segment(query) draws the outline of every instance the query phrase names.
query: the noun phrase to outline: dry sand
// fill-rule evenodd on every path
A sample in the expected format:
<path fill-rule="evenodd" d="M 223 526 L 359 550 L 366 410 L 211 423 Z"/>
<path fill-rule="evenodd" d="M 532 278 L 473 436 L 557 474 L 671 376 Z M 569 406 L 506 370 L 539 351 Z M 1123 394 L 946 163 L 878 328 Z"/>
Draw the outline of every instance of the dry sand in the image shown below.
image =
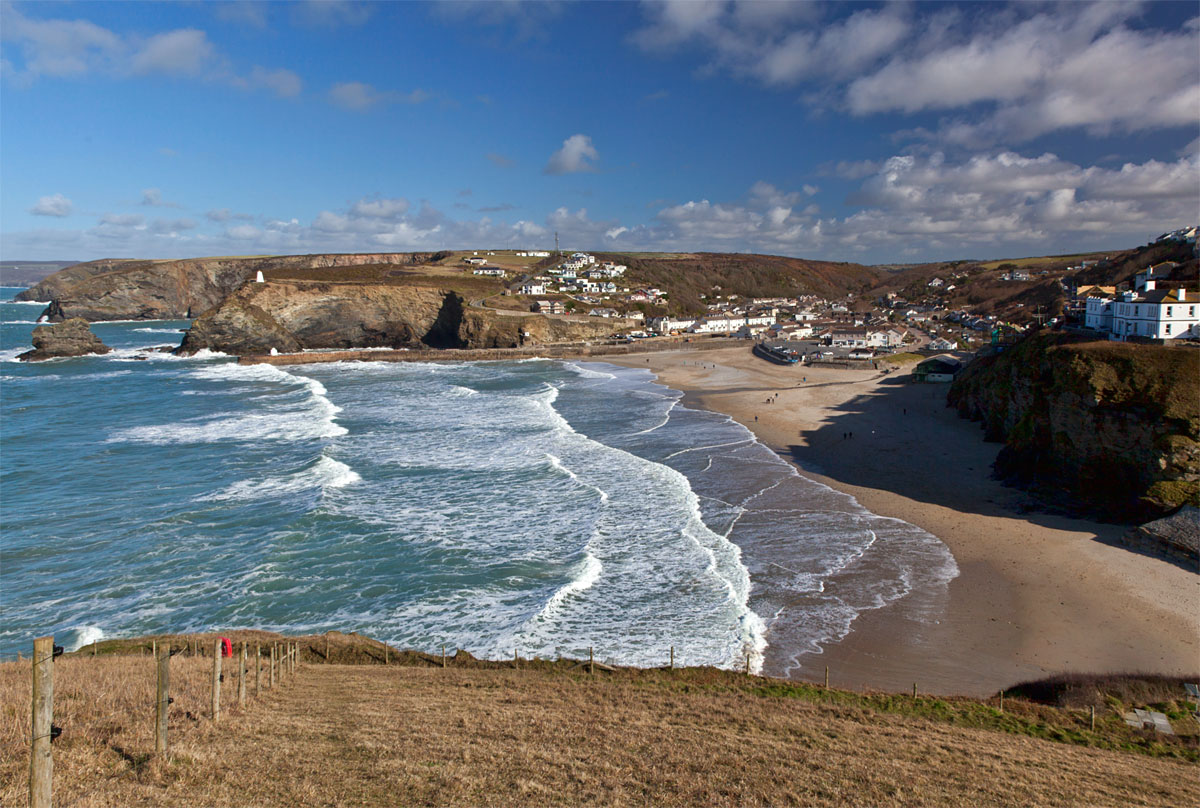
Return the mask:
<path fill-rule="evenodd" d="M 614 364 L 651 369 L 663 384 L 685 392 L 684 404 L 727 414 L 752 430 L 762 442 L 799 465 L 804 475 L 853 496 L 875 514 L 903 519 L 939 537 L 952 551 L 961 572 L 949 585 L 949 603 L 939 622 L 906 613 L 904 602 L 861 614 L 843 640 L 801 659 L 804 669 L 797 678 L 820 679 L 827 664 L 834 685 L 902 690 L 917 682 L 922 691 L 982 696 L 1022 680 L 1071 671 L 1195 673 L 1200 669 L 1200 577 L 1174 564 L 1117 546 L 1124 527 L 1048 514 L 1027 495 L 991 478 L 991 467 L 1000 445 L 984 442 L 982 430 L 944 405 L 945 385 L 910 384 L 908 371 L 848 370 L 775 365 L 753 356 L 747 346 L 708 351 L 676 351 L 609 359 Z"/>

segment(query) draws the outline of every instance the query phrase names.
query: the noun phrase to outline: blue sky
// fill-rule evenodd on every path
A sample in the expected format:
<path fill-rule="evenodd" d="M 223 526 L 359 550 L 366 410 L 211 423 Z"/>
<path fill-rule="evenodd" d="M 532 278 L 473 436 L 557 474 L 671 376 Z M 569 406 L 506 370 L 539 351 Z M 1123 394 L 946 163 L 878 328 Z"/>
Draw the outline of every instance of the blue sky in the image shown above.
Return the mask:
<path fill-rule="evenodd" d="M 576 3 L 461 2 L 443 3 L 88 3 L 5 3 L 0 17 L 0 259 L 157 257 L 552 245 L 555 231 L 569 249 L 749 251 L 871 263 L 1011 256 L 1127 247 L 1200 219 L 1200 20 L 1195 3 Z"/>

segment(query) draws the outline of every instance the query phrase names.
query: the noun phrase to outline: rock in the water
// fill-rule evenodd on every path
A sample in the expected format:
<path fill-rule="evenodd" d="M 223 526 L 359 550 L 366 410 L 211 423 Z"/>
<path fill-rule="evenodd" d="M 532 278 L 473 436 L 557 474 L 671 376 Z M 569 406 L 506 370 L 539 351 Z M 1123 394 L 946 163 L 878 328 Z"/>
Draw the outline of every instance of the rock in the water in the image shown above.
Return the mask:
<path fill-rule="evenodd" d="M 91 354 L 105 354 L 111 351 L 90 329 L 88 322 L 81 318 L 73 318 L 58 324 L 37 326 L 32 333 L 33 350 L 21 354 L 17 358 L 22 361 L 39 361 L 59 357 L 81 356 Z"/>

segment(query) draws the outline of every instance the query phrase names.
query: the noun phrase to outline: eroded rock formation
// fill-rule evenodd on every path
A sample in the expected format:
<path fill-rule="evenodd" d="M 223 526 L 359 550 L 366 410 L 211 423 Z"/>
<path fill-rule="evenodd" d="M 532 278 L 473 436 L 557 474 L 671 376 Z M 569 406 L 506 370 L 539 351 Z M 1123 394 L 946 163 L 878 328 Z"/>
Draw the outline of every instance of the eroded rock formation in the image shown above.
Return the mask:
<path fill-rule="evenodd" d="M 238 258 L 203 258 L 168 261 L 129 260 L 106 260 L 89 262 L 66 268 L 17 295 L 18 300 L 47 300 L 52 302 L 44 313 L 52 322 L 79 317 L 92 321 L 135 319 L 191 319 L 218 305 L 233 292 L 255 278 L 257 272 L 289 269 L 350 267 L 380 263 L 410 265 L 424 262 L 432 256 L 426 253 L 397 254 L 343 254 Z"/>
<path fill-rule="evenodd" d="M 222 305 L 197 319 L 185 336 L 179 351 L 188 354 L 205 348 L 240 355 L 269 353 L 271 349 L 284 353 L 307 349 L 341 349 L 375 347 L 404 348 L 506 348 L 605 337 L 615 328 L 612 321 L 595 322 L 548 318 L 544 316 L 471 307 L 457 290 L 437 286 L 355 283 L 278 282 L 249 284 L 230 296 Z"/>
<path fill-rule="evenodd" d="M 80 318 L 75 318 L 53 325 L 40 325 L 34 328 L 32 334 L 33 350 L 20 354 L 17 358 L 22 361 L 40 361 L 53 358 L 79 356 L 91 354 L 105 354 L 111 351 L 91 330 L 87 321 Z"/>

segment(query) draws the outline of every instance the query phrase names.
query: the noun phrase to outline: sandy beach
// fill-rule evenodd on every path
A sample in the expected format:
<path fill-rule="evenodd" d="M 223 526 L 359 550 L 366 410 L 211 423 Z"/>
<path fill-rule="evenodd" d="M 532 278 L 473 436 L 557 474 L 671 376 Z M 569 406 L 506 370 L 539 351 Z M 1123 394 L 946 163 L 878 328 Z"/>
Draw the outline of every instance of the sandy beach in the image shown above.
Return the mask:
<path fill-rule="evenodd" d="M 727 414 L 753 431 L 759 440 L 799 466 L 804 475 L 850 495 L 875 514 L 906 520 L 941 538 L 954 555 L 961 574 L 950 583 L 948 605 L 939 619 L 907 612 L 904 601 L 860 615 L 844 639 L 802 659 L 800 678 L 820 680 L 829 666 L 832 685 L 904 690 L 916 683 L 923 692 L 983 696 L 1016 682 L 1063 672 L 1151 672 L 1193 674 L 1200 670 L 1200 577 L 1168 561 L 1134 552 L 1117 545 L 1124 527 L 1045 513 L 1029 495 L 991 479 L 991 465 L 1001 445 L 984 441 L 979 425 L 962 419 L 944 404 L 945 386 L 910 384 L 907 371 L 848 370 L 775 365 L 753 356 L 747 345 L 703 352 L 675 351 L 603 359 L 614 364 L 651 369 L 662 383 L 685 393 L 684 404 Z"/>

